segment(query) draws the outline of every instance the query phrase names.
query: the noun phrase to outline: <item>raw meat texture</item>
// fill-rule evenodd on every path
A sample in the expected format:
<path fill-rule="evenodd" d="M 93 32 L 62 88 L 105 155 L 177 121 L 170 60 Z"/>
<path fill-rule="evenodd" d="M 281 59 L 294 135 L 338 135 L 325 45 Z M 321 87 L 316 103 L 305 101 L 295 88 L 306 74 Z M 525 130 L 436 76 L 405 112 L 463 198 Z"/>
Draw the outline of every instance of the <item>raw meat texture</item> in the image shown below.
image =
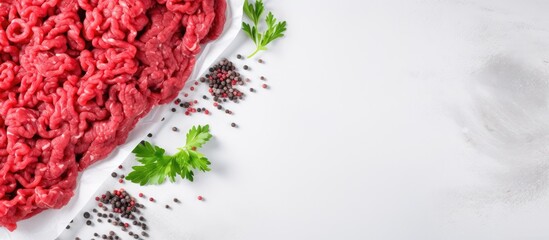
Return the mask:
<path fill-rule="evenodd" d="M 124 142 L 135 124 L 156 105 L 171 101 L 183 87 L 192 70 L 201 45 L 215 39 L 221 34 L 225 20 L 225 0 L 0 0 L 0 225 L 12 230 L 16 228 L 17 221 L 30 217 L 44 210 L 63 207 L 73 195 L 78 172 L 107 156 L 116 146 Z"/>

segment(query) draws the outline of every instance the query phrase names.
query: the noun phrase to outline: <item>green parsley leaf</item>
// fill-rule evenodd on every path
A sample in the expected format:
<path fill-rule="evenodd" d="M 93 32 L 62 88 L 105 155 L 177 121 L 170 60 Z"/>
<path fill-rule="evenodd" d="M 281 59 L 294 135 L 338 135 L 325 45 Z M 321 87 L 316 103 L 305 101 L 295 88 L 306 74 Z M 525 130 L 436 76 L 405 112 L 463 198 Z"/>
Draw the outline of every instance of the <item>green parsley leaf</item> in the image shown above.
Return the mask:
<path fill-rule="evenodd" d="M 257 0 L 255 3 L 255 7 L 254 5 L 249 3 L 248 0 L 245 0 L 244 5 L 244 12 L 248 18 L 250 18 L 256 27 L 264 10 L 263 0 Z"/>
<path fill-rule="evenodd" d="M 264 32 L 260 32 L 258 24 L 262 14 L 264 10 L 263 0 L 257 0 L 254 5 L 245 0 L 243 10 L 245 14 L 253 23 L 253 26 L 245 22 L 242 23 L 242 29 L 252 40 L 256 46 L 256 50 L 247 57 L 250 58 L 260 51 L 267 50 L 267 45 L 276 39 L 283 37 L 286 30 L 286 21 L 277 22 L 277 20 L 271 12 L 269 12 L 265 20 L 268 29 Z"/>
<path fill-rule="evenodd" d="M 212 136 L 209 132 L 209 125 L 203 126 L 197 126 L 199 127 L 193 126 L 191 129 L 187 134 L 186 137 L 186 143 L 185 147 L 186 149 L 199 148 L 211 138 Z"/>
<path fill-rule="evenodd" d="M 162 157 L 164 155 L 165 151 L 165 150 L 159 147 L 151 145 L 149 142 L 144 141 L 142 144 L 138 144 L 134 149 L 132 152 L 136 155 L 138 161 L 144 164 L 148 163 Z"/>
<path fill-rule="evenodd" d="M 183 179 L 194 180 L 194 175 L 193 170 L 199 170 L 204 172 L 212 170 L 208 166 L 212 163 L 201 153 L 196 150 L 204 145 L 212 136 L 209 131 L 209 125 L 202 126 L 198 125 L 191 128 L 187 134 L 186 143 L 184 147 L 177 149 L 180 151 L 173 155 L 166 155 L 164 149 L 145 141 L 136 146 L 132 152 L 135 154 L 137 161 L 144 165 L 132 166 L 133 171 L 126 176 L 127 180 L 141 185 L 154 184 L 160 184 L 164 183 L 167 177 L 172 182 L 176 181 L 177 174 Z"/>

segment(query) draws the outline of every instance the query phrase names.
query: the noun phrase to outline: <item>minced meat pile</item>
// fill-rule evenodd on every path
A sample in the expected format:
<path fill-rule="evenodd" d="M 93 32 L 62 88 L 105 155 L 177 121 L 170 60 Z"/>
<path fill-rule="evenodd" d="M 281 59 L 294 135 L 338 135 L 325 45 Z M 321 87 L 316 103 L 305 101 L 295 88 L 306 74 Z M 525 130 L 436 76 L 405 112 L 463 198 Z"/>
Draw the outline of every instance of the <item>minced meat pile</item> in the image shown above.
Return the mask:
<path fill-rule="evenodd" d="M 73 195 L 78 172 L 104 158 L 118 145 L 124 143 L 129 133 L 139 120 L 156 105 L 169 102 L 175 97 L 184 85 L 192 70 L 201 45 L 215 39 L 221 34 L 225 22 L 226 0 L 0 0 L 0 225 L 12 230 L 16 228 L 17 221 L 28 218 L 44 210 L 63 207 Z"/>

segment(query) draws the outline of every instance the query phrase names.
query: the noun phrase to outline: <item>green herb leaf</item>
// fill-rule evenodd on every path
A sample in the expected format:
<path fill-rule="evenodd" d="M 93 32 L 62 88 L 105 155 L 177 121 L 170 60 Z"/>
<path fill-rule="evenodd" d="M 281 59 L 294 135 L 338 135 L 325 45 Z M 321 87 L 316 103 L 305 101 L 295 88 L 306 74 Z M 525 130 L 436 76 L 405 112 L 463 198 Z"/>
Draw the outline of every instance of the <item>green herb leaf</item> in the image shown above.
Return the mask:
<path fill-rule="evenodd" d="M 248 18 L 250 18 L 256 27 L 258 23 L 264 10 L 263 0 L 257 0 L 254 5 L 249 3 L 248 0 L 245 0 L 244 5 L 244 12 Z"/>
<path fill-rule="evenodd" d="M 159 147 L 151 145 L 149 142 L 144 141 L 142 144 L 138 144 L 134 149 L 134 150 L 131 152 L 135 154 L 138 161 L 144 164 L 148 163 L 162 157 L 164 155 L 165 151 L 165 150 Z"/>
<path fill-rule="evenodd" d="M 176 182 L 177 174 L 182 178 L 191 181 L 195 180 L 193 170 L 199 170 L 204 172 L 212 170 L 208 166 L 212 163 L 201 153 L 196 150 L 204 145 L 212 136 L 209 131 L 209 125 L 203 126 L 198 125 L 191 128 L 187 134 L 186 145 L 178 150 L 180 151 L 173 155 L 166 155 L 165 150 L 146 141 L 144 141 L 134 148 L 133 152 L 137 160 L 144 165 L 132 167 L 133 171 L 126 176 L 127 180 L 141 185 L 154 184 L 163 184 L 168 177 L 171 182 Z"/>
<path fill-rule="evenodd" d="M 166 176 L 174 175 L 171 171 L 175 171 L 172 166 L 172 162 L 170 157 L 161 157 L 161 158 L 151 161 L 141 166 L 136 166 L 132 167 L 133 171 L 126 176 L 126 179 L 135 183 L 139 183 L 140 185 L 153 184 L 162 184 L 165 180 Z"/>
<path fill-rule="evenodd" d="M 246 16 L 253 22 L 253 26 L 245 22 L 242 23 L 242 29 L 254 42 L 256 46 L 256 50 L 251 54 L 247 57 L 249 58 L 253 57 L 259 51 L 267 49 L 267 45 L 276 39 L 283 37 L 286 30 L 286 21 L 277 22 L 277 20 L 271 12 L 269 12 L 265 20 L 268 29 L 264 32 L 260 32 L 258 24 L 262 14 L 264 10 L 263 0 L 257 0 L 254 5 L 245 0 L 243 10 Z"/>
<path fill-rule="evenodd" d="M 187 134 L 186 137 L 186 143 L 185 148 L 189 149 L 202 147 L 202 145 L 208 141 L 212 136 L 209 132 L 209 125 L 201 126 L 199 125 L 198 127 L 194 126 L 191 129 Z"/>

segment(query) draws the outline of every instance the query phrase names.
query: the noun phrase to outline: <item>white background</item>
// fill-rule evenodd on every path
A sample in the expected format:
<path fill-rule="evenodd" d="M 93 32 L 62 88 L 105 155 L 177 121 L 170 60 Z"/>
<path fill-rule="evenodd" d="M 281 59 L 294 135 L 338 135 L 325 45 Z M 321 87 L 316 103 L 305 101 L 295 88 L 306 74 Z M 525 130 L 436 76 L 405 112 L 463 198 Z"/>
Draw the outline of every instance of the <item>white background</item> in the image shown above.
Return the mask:
<path fill-rule="evenodd" d="M 475 1 L 407 0 L 297 1 L 267 1 L 266 7 L 288 23 L 288 35 L 257 56 L 267 63 L 258 65 L 256 58 L 244 61 L 235 59 L 236 53 L 245 54 L 253 52 L 253 46 L 242 33 L 225 55 L 238 65 L 249 64 L 251 71 L 241 71 L 253 81 L 244 89 L 252 86 L 258 90 L 241 103 L 227 105 L 235 114 L 230 116 L 213 109 L 210 101 L 211 116 L 197 115 L 185 118 L 179 110 L 151 140 L 172 152 L 185 141 L 183 133 L 170 131 L 173 125 L 185 130 L 195 124 L 210 124 L 215 137 L 203 150 L 212 162 L 212 172 L 197 174 L 195 183 L 181 182 L 141 189 L 132 184 L 123 184 L 136 195 L 140 190 L 159 199 L 157 205 L 147 203 L 152 239 L 405 239 L 549 239 L 549 181 L 549 111 L 547 103 L 549 91 L 549 3 L 545 1 Z M 66 235 L 77 235 L 88 240 L 95 229 L 73 227 Z M 168 211 L 162 207 L 174 197 L 180 198 L 183 203 Z M 266 76 L 269 89 L 260 89 L 260 75 Z M 118 185 L 113 182 L 106 183 L 104 190 Z M 206 202 L 196 201 L 198 195 L 205 196 Z M 125 163 L 126 168 L 135 163 L 131 159 Z M 239 125 L 236 129 L 229 127 L 232 121 Z M 206 92 L 206 86 L 201 85 L 198 92 Z"/>

